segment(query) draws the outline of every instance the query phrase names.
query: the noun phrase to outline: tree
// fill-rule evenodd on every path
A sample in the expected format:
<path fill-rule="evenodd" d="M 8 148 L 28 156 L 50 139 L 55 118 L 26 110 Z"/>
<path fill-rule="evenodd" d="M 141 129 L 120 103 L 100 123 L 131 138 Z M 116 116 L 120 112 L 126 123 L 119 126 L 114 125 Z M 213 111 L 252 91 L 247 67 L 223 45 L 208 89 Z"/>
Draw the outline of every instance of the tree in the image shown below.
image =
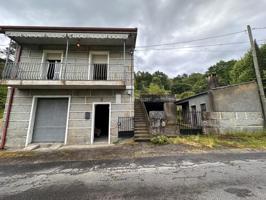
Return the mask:
<path fill-rule="evenodd" d="M 158 79 L 160 80 L 160 84 L 162 85 L 165 90 L 170 90 L 171 84 L 170 86 L 170 81 L 168 77 L 165 73 L 158 71 L 154 72 L 152 75 L 154 79 L 155 77 L 157 81 Z"/>
<path fill-rule="evenodd" d="M 208 75 L 212 74 L 216 74 L 218 78 L 219 84 L 221 86 L 229 85 L 231 82 L 230 72 L 233 68 L 233 67 L 237 61 L 235 60 L 233 60 L 225 61 L 222 60 L 220 61 L 214 65 L 210 67 L 206 73 Z"/>
<path fill-rule="evenodd" d="M 182 99 L 190 97 L 194 95 L 195 95 L 195 93 L 191 91 L 188 91 L 184 92 L 178 96 L 176 97 Z"/>
<path fill-rule="evenodd" d="M 255 73 L 254 68 L 252 55 L 250 50 L 242 58 L 235 63 L 231 71 L 230 72 L 231 83 L 239 83 L 248 81 L 256 79 L 255 78 Z"/>
<path fill-rule="evenodd" d="M 166 95 L 167 93 L 167 91 L 165 89 L 154 83 L 151 83 L 148 88 L 147 88 L 145 93 L 147 94 L 156 95 Z"/>
<path fill-rule="evenodd" d="M 172 95 L 173 94 L 180 94 L 186 91 L 188 91 L 192 90 L 192 86 L 190 84 L 184 83 L 183 84 L 180 80 L 180 82 L 174 82 L 171 88 Z"/>
<path fill-rule="evenodd" d="M 149 86 L 151 82 L 153 77 L 152 76 L 149 72 L 145 72 L 137 71 L 139 72 L 135 73 L 135 89 L 140 90 L 140 91 L 143 90 Z"/>
<path fill-rule="evenodd" d="M 15 57 L 16 49 L 16 44 L 13 40 L 12 42 L 11 40 L 10 49 L 8 47 L 4 48 L 1 48 L 0 51 L 0 55 L 2 54 L 5 58 L 6 60 L 6 56 L 8 52 L 8 48 L 9 50 L 9 60 L 14 61 Z"/>

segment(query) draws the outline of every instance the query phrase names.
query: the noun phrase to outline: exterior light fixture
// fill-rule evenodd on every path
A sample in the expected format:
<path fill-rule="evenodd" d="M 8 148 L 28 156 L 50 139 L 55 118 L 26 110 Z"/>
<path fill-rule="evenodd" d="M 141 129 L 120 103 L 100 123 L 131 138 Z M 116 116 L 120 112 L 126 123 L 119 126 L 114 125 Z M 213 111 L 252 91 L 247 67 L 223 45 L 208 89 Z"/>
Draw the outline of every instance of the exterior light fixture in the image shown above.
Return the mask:
<path fill-rule="evenodd" d="M 80 41 L 78 40 L 76 44 L 76 45 L 79 49 L 80 45 Z"/>

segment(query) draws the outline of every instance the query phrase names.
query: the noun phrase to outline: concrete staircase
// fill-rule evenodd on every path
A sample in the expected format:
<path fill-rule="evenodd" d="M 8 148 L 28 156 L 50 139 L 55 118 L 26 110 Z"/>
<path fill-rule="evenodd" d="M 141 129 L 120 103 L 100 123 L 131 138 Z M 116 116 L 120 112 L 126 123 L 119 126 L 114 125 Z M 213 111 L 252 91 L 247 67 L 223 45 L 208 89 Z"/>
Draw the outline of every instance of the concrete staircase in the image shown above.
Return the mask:
<path fill-rule="evenodd" d="M 150 135 L 148 130 L 148 125 L 146 122 L 145 115 L 145 111 L 144 111 L 142 106 L 140 100 L 135 100 L 134 109 L 135 114 L 134 119 L 134 140 L 138 142 L 143 142 L 150 141 L 151 136 Z"/>

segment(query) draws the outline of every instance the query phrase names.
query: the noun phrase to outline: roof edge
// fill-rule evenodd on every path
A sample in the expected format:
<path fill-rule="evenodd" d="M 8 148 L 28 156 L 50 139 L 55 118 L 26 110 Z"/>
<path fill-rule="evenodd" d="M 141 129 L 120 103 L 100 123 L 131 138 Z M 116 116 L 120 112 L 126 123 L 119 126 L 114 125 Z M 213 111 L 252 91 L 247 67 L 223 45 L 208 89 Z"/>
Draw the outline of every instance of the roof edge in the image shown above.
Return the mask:
<path fill-rule="evenodd" d="M 181 104 L 192 98 L 203 95 L 208 94 L 209 91 L 204 91 L 206 92 L 202 92 L 189 97 L 175 101 L 175 104 Z"/>
<path fill-rule="evenodd" d="M 54 26 L 16 26 L 0 25 L 0 31 L 1 33 L 5 33 L 7 31 L 38 31 L 45 32 L 43 31 L 62 32 L 120 32 L 137 33 L 138 28 L 130 28 L 110 27 L 76 27 L 78 26 L 74 27 Z"/>

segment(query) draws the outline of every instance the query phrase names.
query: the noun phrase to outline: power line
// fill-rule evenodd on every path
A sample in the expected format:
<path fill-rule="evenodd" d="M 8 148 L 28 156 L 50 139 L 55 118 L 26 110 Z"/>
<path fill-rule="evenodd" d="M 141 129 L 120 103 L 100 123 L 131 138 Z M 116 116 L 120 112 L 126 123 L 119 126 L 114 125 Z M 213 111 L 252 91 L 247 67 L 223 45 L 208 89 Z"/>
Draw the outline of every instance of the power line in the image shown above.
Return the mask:
<path fill-rule="evenodd" d="M 141 51 L 158 50 L 180 50 L 194 48 L 212 47 L 218 46 L 222 46 L 233 45 L 237 46 L 238 45 L 249 44 L 249 42 L 231 42 L 229 43 L 220 43 L 214 44 L 198 45 L 189 46 L 177 47 L 165 48 L 161 48 L 145 49 L 135 49 L 135 51 Z M 256 40 L 259 42 L 260 41 L 264 41 L 265 43 L 265 39 Z"/>
<path fill-rule="evenodd" d="M 135 48 L 145 48 L 159 46 L 173 45 L 178 44 L 190 43 L 193 42 L 206 40 L 211 39 L 225 37 L 227 36 L 243 33 L 247 31 L 245 30 L 242 31 L 234 32 L 223 34 L 218 35 L 214 36 L 211 36 L 203 38 L 190 40 L 185 41 L 181 41 L 168 43 L 155 44 L 143 46 L 138 46 Z"/>
<path fill-rule="evenodd" d="M 252 28 L 252 30 L 259 30 L 266 29 L 266 27 L 256 27 Z"/>
<path fill-rule="evenodd" d="M 164 48 L 158 49 L 160 48 L 148 49 L 137 49 L 134 51 L 141 51 L 156 50 L 173 50 L 184 49 L 195 48 L 210 47 L 219 46 L 234 45 L 239 44 L 237 45 L 243 44 L 247 44 L 250 42 L 232 42 L 230 43 L 220 43 L 216 44 L 200 45 L 188 46 L 180 47 Z"/>

